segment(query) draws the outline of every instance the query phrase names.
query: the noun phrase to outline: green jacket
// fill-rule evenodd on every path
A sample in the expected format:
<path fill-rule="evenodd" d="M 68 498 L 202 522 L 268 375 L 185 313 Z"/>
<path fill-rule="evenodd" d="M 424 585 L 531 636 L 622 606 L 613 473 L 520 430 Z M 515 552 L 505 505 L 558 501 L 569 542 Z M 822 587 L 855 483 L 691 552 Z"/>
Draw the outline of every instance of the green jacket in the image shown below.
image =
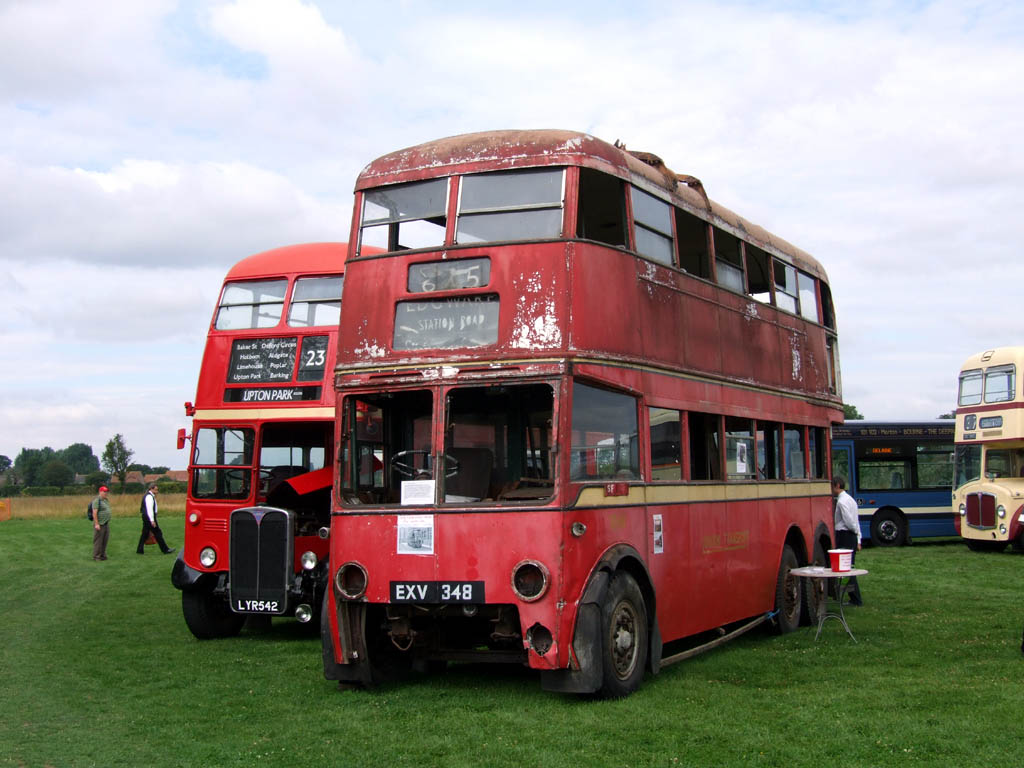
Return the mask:
<path fill-rule="evenodd" d="M 104 499 L 98 496 L 92 502 L 95 521 L 102 525 L 109 523 L 112 515 L 112 511 L 110 503 L 108 499 Z"/>

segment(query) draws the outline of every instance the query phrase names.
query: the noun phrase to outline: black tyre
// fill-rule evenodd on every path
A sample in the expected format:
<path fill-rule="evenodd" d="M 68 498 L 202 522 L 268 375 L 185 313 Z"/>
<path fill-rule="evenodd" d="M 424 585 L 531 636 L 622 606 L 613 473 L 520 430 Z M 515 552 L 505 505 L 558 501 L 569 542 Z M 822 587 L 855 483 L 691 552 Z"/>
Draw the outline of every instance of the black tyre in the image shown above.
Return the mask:
<path fill-rule="evenodd" d="M 798 567 L 797 557 L 789 545 L 785 545 L 782 552 L 777 579 L 775 604 L 776 616 L 776 630 L 778 634 L 785 634 L 793 631 L 798 628 L 801 616 L 803 600 L 802 578 L 791 575 L 790 571 Z"/>
<path fill-rule="evenodd" d="M 231 612 L 226 600 L 206 591 L 182 591 L 182 606 L 186 625 L 197 639 L 211 639 L 238 635 L 247 617 Z"/>
<path fill-rule="evenodd" d="M 815 578 L 804 581 L 803 588 L 802 611 L 802 624 L 816 625 L 820 616 L 826 610 L 826 584 L 828 580 Z M 825 549 L 819 540 L 815 540 L 811 565 L 818 566 L 825 566 L 827 562 L 827 557 Z"/>
<path fill-rule="evenodd" d="M 873 515 L 871 523 L 871 540 L 875 545 L 885 547 L 902 545 L 906 539 L 907 527 L 903 516 L 894 510 L 884 508 Z"/>
<path fill-rule="evenodd" d="M 626 696 L 639 688 L 644 676 L 649 649 L 648 619 L 645 601 L 636 581 L 626 572 L 620 571 L 613 574 L 601 609 L 602 655 L 603 682 L 597 694 L 604 698 L 614 698 Z"/>

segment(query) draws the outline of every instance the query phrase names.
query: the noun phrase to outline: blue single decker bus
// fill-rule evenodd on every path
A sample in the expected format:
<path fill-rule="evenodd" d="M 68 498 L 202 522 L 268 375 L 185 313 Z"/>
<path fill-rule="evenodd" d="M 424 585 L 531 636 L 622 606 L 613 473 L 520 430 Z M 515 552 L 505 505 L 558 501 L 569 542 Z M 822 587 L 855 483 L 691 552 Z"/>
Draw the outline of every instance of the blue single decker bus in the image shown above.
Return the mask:
<path fill-rule="evenodd" d="M 937 420 L 910 422 L 852 421 L 832 427 L 832 474 L 846 478 L 848 491 L 858 502 L 863 541 L 882 546 L 894 546 L 910 542 L 912 538 L 956 536 L 952 498 L 954 438 L 955 420 Z"/>

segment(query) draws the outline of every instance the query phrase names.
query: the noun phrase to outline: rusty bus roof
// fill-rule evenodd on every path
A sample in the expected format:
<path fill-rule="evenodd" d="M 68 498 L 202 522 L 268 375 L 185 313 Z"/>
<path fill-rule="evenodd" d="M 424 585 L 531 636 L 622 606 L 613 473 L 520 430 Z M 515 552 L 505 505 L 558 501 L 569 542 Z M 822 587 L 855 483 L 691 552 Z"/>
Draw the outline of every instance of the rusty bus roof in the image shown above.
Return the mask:
<path fill-rule="evenodd" d="M 668 195 L 674 204 L 764 249 L 790 258 L 796 266 L 827 282 L 827 275 L 818 261 L 806 252 L 708 198 L 699 179 L 671 171 L 660 158 L 650 153 L 627 150 L 624 145 L 614 145 L 585 133 L 563 130 L 542 129 L 538 130 L 506 130 L 465 134 L 439 139 L 389 153 L 369 163 L 358 176 L 355 187 L 357 191 L 384 185 L 457 174 L 552 165 L 571 165 L 592 168 L 617 176 L 648 190 L 659 189 Z"/>

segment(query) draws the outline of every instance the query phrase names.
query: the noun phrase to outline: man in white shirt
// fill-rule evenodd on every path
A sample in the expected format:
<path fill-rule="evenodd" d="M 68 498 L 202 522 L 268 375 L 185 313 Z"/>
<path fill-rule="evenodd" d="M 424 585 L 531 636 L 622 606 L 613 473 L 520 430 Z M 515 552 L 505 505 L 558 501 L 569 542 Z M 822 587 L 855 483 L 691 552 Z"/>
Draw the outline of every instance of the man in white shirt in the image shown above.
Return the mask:
<path fill-rule="evenodd" d="M 852 563 L 855 563 L 856 553 L 861 547 L 861 534 L 857 502 L 845 491 L 846 483 L 844 478 L 837 476 L 832 479 L 832 493 L 836 500 L 834 516 L 834 520 L 837 548 L 848 549 L 852 550 Z M 847 592 L 850 596 L 850 605 L 859 606 L 863 604 L 856 576 L 851 577 L 848 584 Z"/>
<path fill-rule="evenodd" d="M 158 488 L 156 483 L 150 483 L 140 505 L 140 509 L 143 525 L 136 553 L 141 555 L 145 553 L 144 547 L 151 533 L 163 554 L 171 554 L 177 550 L 169 548 L 165 542 L 157 521 L 158 506 L 156 499 Z"/>

